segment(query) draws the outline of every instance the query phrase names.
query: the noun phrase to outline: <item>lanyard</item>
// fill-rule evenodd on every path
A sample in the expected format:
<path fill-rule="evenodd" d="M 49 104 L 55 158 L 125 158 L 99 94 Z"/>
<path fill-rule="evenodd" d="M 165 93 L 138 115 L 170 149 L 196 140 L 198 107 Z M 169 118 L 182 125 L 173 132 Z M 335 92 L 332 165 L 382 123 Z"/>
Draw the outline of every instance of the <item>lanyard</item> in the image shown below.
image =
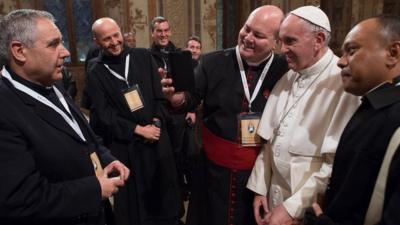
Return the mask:
<path fill-rule="evenodd" d="M 8 79 L 12 84 L 15 88 L 25 93 L 44 104 L 48 106 L 54 110 L 62 116 L 63 118 L 70 126 L 79 136 L 83 141 L 87 141 L 86 140 L 78 124 L 74 118 L 73 117 L 68 106 L 68 105 L 60 91 L 54 86 L 52 86 L 57 96 L 65 108 L 71 115 L 72 119 L 63 111 L 53 104 L 53 103 L 43 96 L 35 91 L 22 84 L 17 81 L 13 80 L 11 76 L 4 66 L 2 72 L 4 78 Z"/>
<path fill-rule="evenodd" d="M 240 46 L 236 46 L 236 56 L 238 63 L 240 71 L 243 86 L 246 98 L 249 104 L 249 110 L 251 113 L 251 103 L 253 102 L 257 95 L 259 91 L 269 69 L 274 58 L 274 53 L 272 53 L 271 57 L 268 62 L 265 66 L 258 81 L 251 98 L 250 97 L 250 93 L 246 77 L 242 60 L 240 56 L 239 47 Z"/>
<path fill-rule="evenodd" d="M 129 64 L 130 57 L 129 53 L 126 57 L 125 65 L 125 69 L 124 73 L 125 77 L 122 77 L 122 76 L 111 69 L 110 70 L 109 66 L 106 64 L 103 65 L 108 69 L 110 73 L 118 79 L 126 82 L 126 83 L 129 89 L 130 86 L 128 80 Z"/>

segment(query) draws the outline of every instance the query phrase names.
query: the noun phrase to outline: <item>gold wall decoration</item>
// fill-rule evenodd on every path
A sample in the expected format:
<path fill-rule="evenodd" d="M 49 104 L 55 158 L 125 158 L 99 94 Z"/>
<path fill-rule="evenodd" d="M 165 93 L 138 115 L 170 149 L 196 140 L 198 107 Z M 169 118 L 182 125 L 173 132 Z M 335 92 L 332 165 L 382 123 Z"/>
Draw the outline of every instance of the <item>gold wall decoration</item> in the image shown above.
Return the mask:
<path fill-rule="evenodd" d="M 144 15 L 143 10 L 138 8 L 135 8 L 135 13 L 133 17 L 133 23 L 136 29 L 139 30 L 144 31 L 146 26 L 148 25 L 148 19 L 146 15 Z"/>
<path fill-rule="evenodd" d="M 216 45 L 216 7 L 215 3 L 213 4 L 206 4 L 205 6 L 205 10 L 204 10 L 202 19 L 203 27 L 206 32 L 211 40 L 211 43 L 208 43 L 214 46 Z"/>

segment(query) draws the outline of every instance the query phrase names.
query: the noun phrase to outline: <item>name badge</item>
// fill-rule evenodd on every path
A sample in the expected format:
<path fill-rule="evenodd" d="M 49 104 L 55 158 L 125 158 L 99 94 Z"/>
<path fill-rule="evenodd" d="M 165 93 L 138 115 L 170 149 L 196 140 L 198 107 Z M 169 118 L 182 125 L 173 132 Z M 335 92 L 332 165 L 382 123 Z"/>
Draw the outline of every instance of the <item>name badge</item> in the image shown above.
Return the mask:
<path fill-rule="evenodd" d="M 133 112 L 144 107 L 144 101 L 142 96 L 138 85 L 136 84 L 124 91 L 124 96 L 127 103 L 129 107 L 131 112 Z"/>
<path fill-rule="evenodd" d="M 239 141 L 241 146 L 246 147 L 261 146 L 261 139 L 259 135 L 257 133 L 258 126 L 261 118 L 261 113 L 251 113 L 247 114 L 242 114 L 238 115 L 238 121 Z"/>
<path fill-rule="evenodd" d="M 96 176 L 99 176 L 103 174 L 103 169 L 101 165 L 100 161 L 96 153 L 97 152 L 94 152 L 90 154 L 90 157 L 93 164 Z"/>

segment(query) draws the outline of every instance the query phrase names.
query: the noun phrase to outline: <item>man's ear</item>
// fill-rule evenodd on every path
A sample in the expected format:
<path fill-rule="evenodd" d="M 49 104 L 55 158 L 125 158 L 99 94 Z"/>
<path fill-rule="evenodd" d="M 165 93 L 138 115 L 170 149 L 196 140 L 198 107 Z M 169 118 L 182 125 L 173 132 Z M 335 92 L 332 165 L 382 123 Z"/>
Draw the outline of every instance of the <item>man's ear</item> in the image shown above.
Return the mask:
<path fill-rule="evenodd" d="M 92 39 L 98 46 L 99 44 L 98 40 L 95 35 L 93 35 Z"/>
<path fill-rule="evenodd" d="M 315 46 L 316 50 L 322 49 L 324 47 L 326 39 L 326 37 L 325 33 L 321 32 L 319 32 L 317 33 L 315 38 L 316 38 Z"/>
<path fill-rule="evenodd" d="M 400 63 L 400 41 L 395 41 L 389 44 L 387 51 L 388 60 L 387 65 L 389 68 L 393 68 L 395 65 Z"/>
<path fill-rule="evenodd" d="M 24 62 L 26 61 L 26 57 L 25 54 L 26 48 L 21 42 L 17 41 L 11 41 L 10 46 L 11 46 L 10 50 L 11 54 L 10 56 L 14 58 L 16 61 L 20 62 Z"/>

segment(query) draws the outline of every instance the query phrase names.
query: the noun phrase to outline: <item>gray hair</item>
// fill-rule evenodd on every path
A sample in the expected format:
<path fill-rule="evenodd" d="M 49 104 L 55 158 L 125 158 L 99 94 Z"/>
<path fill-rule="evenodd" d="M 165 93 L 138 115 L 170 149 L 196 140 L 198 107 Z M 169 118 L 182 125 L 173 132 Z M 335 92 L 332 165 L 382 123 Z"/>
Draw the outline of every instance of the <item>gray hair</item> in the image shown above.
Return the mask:
<path fill-rule="evenodd" d="M 155 16 L 151 22 L 150 26 L 151 28 L 151 32 L 153 32 L 155 28 L 156 23 L 158 23 L 167 22 L 168 24 L 168 20 L 165 18 L 161 16 L 157 16 L 156 18 Z"/>
<path fill-rule="evenodd" d="M 36 10 L 30 9 L 18 9 L 20 10 L 15 10 L 4 16 L 0 22 L 0 64 L 9 65 L 10 59 L 10 51 L 9 46 L 12 41 L 18 41 L 22 43 L 28 47 L 28 48 L 32 47 L 36 39 L 37 34 L 36 29 L 37 24 L 36 19 L 41 18 L 45 18 L 55 22 L 54 17 L 49 13 L 45 11 Z"/>
<path fill-rule="evenodd" d="M 315 34 L 322 33 L 324 34 L 325 38 L 325 40 L 324 45 L 327 46 L 329 45 L 331 37 L 331 32 L 330 32 L 322 27 L 312 23 L 308 21 L 303 19 L 307 24 L 311 32 Z"/>
<path fill-rule="evenodd" d="M 380 31 L 379 33 L 380 33 L 384 41 L 389 42 L 395 41 L 399 41 L 400 39 L 400 16 L 394 15 L 387 15 L 383 14 L 385 15 L 381 15 L 374 17 L 371 18 L 376 20 L 378 23 Z"/>

